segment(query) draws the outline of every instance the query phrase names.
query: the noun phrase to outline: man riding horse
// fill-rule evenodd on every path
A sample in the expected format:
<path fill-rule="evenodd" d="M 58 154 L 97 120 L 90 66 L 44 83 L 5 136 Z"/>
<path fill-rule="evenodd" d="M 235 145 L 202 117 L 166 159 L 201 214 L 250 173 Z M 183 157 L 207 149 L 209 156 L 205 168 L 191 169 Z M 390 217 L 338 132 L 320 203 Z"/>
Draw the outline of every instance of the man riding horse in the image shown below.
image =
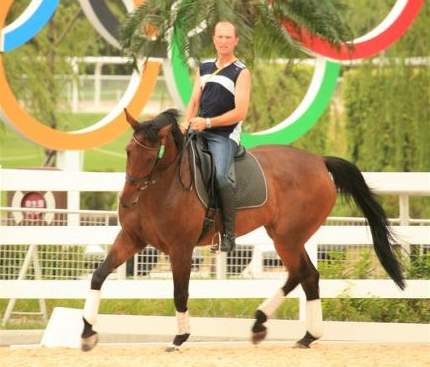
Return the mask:
<path fill-rule="evenodd" d="M 235 185 L 229 173 L 239 142 L 242 122 L 246 116 L 248 110 L 251 85 L 250 72 L 246 67 L 235 55 L 235 49 L 238 44 L 239 40 L 235 27 L 231 22 L 221 21 L 216 24 L 213 36 L 213 41 L 217 54 L 216 59 L 202 62 L 197 73 L 192 95 L 185 114 L 185 121 L 182 125 L 183 132 L 189 128 L 201 134 L 207 142 L 208 148 L 211 153 L 215 167 L 215 176 L 217 191 L 221 206 L 223 225 L 223 232 L 221 240 L 220 251 L 231 252 L 235 246 Z"/>

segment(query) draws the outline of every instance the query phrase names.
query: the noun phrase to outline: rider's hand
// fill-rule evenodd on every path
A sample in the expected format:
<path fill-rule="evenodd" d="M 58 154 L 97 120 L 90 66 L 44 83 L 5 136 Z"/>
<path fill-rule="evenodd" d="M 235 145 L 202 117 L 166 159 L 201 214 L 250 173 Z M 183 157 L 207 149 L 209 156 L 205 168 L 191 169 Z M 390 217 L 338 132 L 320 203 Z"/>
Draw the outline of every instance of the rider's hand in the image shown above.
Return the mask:
<path fill-rule="evenodd" d="M 182 122 L 179 127 L 180 127 L 180 129 L 183 135 L 184 134 L 185 134 L 190 124 L 189 122 Z"/>
<path fill-rule="evenodd" d="M 200 132 L 206 129 L 206 122 L 205 118 L 199 117 L 195 117 L 190 120 L 190 125 L 191 129 L 195 131 Z"/>

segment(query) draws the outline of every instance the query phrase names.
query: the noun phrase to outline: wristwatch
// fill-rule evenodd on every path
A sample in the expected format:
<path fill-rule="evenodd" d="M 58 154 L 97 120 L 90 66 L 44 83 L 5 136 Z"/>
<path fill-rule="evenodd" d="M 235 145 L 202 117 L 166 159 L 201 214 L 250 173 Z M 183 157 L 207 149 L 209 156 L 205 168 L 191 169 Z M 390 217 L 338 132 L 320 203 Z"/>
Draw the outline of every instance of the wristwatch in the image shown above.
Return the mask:
<path fill-rule="evenodd" d="M 211 122 L 210 118 L 205 118 L 206 126 L 207 129 L 211 128 L 212 124 L 211 126 Z"/>

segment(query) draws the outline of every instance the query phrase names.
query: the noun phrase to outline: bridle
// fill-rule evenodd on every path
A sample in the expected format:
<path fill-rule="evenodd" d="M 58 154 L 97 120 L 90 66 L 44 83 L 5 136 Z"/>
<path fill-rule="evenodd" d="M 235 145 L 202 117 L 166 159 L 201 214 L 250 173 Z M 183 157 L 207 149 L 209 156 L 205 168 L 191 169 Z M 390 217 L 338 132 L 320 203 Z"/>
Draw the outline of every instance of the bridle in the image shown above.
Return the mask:
<path fill-rule="evenodd" d="M 126 182 L 132 184 L 137 185 L 139 191 L 144 191 L 150 186 L 157 183 L 157 180 L 153 179 L 152 176 L 155 169 L 163 157 L 165 152 L 165 145 L 161 144 L 157 147 L 153 147 L 145 145 L 141 142 L 133 135 L 133 141 L 140 147 L 146 150 L 153 151 L 158 151 L 157 156 L 151 169 L 148 175 L 143 177 L 133 176 L 126 173 Z M 169 167 L 176 160 L 176 156 L 168 165 Z"/>
<path fill-rule="evenodd" d="M 161 160 L 164 156 L 165 152 L 165 146 L 162 142 L 158 147 L 153 147 L 146 145 L 137 139 L 134 134 L 132 138 L 135 144 L 144 149 L 150 151 L 157 151 L 157 155 L 153 165 L 148 175 L 143 177 L 128 175 L 130 174 L 126 173 L 126 182 L 133 185 L 137 185 L 139 193 L 137 199 L 132 206 L 123 204 L 123 207 L 130 208 L 136 205 L 140 198 L 140 193 L 148 188 L 152 185 L 156 184 L 157 180 L 152 177 L 155 170 Z M 183 188 L 187 191 L 192 191 L 192 180 L 188 188 L 182 181 L 181 176 L 181 172 L 180 168 L 185 147 L 189 144 L 191 140 L 191 136 L 189 136 L 181 151 L 174 157 L 172 161 L 167 164 L 166 168 L 172 165 L 179 158 L 179 180 Z"/>

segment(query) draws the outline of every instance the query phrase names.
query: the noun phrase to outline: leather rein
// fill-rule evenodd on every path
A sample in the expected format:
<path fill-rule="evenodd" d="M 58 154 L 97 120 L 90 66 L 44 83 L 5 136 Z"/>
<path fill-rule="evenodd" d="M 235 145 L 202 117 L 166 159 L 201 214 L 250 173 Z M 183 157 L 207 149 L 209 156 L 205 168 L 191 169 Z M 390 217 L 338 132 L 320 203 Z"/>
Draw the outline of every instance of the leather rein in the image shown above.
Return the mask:
<path fill-rule="evenodd" d="M 155 170 L 159 163 L 163 157 L 165 152 L 165 147 L 162 143 L 157 147 L 153 147 L 145 145 L 141 142 L 133 135 L 133 140 L 137 145 L 146 150 L 153 151 L 158 151 L 157 156 L 151 169 L 148 175 L 143 177 L 128 175 L 130 174 L 126 173 L 126 182 L 130 184 L 137 185 L 139 191 L 143 191 L 152 185 L 156 184 L 157 180 L 152 177 Z M 188 191 L 191 191 L 192 187 L 192 182 L 187 188 L 182 180 L 180 172 L 180 168 L 184 151 L 186 147 L 189 143 L 192 137 L 188 136 L 181 151 L 174 158 L 167 166 L 168 167 L 174 163 L 179 157 L 179 180 L 183 188 Z"/>
<path fill-rule="evenodd" d="M 162 158 L 164 154 L 164 145 L 160 144 L 160 146 L 156 147 L 147 146 L 141 142 L 133 135 L 133 141 L 139 146 L 147 150 L 154 151 L 158 151 L 157 156 L 151 169 L 148 175 L 143 177 L 133 176 L 126 173 L 126 182 L 130 184 L 137 185 L 139 191 L 144 191 L 150 186 L 156 183 L 158 181 L 154 179 L 153 180 L 152 176 L 155 169 Z M 169 166 L 176 160 L 176 156 L 175 159 L 167 166 Z"/>

